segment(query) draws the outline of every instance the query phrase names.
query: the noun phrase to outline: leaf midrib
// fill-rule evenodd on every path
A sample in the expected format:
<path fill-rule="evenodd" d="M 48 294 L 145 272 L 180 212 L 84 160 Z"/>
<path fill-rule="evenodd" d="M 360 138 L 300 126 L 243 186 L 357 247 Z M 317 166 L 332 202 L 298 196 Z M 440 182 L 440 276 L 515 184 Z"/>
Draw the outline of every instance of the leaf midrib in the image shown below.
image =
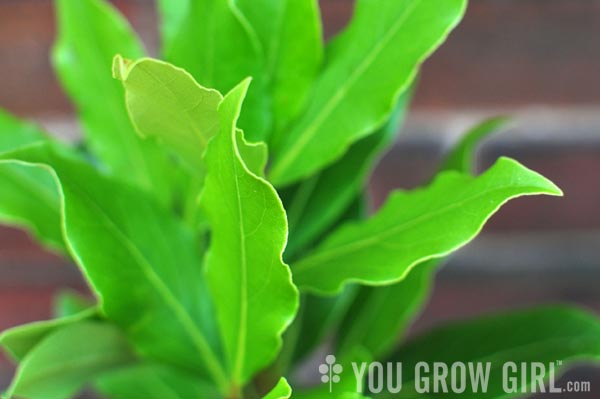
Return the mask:
<path fill-rule="evenodd" d="M 154 271 L 151 264 L 137 247 L 112 219 L 99 203 L 98 203 L 75 183 L 71 181 L 74 187 L 99 213 L 104 221 L 105 227 L 113 232 L 116 236 L 121 238 L 125 248 L 130 254 L 136 262 L 142 272 L 142 274 L 156 291 L 167 306 L 173 310 L 177 320 L 187 334 L 191 339 L 199 353 L 202 355 L 212 375 L 217 382 L 222 381 L 223 372 L 215 354 L 210 347 L 207 340 L 191 318 L 183 305 L 164 283 L 161 279 Z M 65 215 L 65 227 L 66 225 L 66 213 Z"/>
<path fill-rule="evenodd" d="M 314 119 L 312 123 L 307 126 L 299 136 L 300 138 L 291 148 L 279 161 L 272 174 L 277 175 L 276 171 L 286 170 L 295 160 L 313 138 L 321 124 L 325 121 L 342 100 L 362 74 L 367 70 L 400 29 L 409 16 L 413 13 L 418 4 L 423 0 L 418 0 L 405 9 L 403 13 L 379 42 L 374 46 L 372 51 L 368 54 L 345 82 L 325 104 Z M 293 134 L 288 137 L 292 138 Z"/>
<path fill-rule="evenodd" d="M 435 211 L 418 216 L 406 221 L 400 225 L 394 226 L 378 234 L 374 234 L 364 239 L 354 241 L 324 250 L 300 262 L 294 269 L 296 273 L 310 269 L 331 258 L 337 257 L 344 253 L 356 251 L 400 232 L 411 227 L 416 224 L 426 221 L 467 203 L 499 191 L 516 187 L 509 185 L 504 185 L 493 189 L 481 191 L 477 194 L 457 202 L 445 206 Z M 530 186 L 525 187 L 520 187 L 523 191 L 506 198 L 487 215 L 493 214 L 503 203 L 517 196 L 528 195 L 539 193 L 547 193 L 538 187 Z"/>
<path fill-rule="evenodd" d="M 240 159 L 237 151 L 235 137 L 233 137 L 234 133 L 230 137 L 232 148 L 231 160 L 234 173 L 234 180 L 235 186 L 237 207 L 239 220 L 240 248 L 241 283 L 240 304 L 240 322 L 237 343 L 237 349 L 234 368 L 234 378 L 237 383 L 242 381 L 243 365 L 246 349 L 247 321 L 248 304 L 247 275 L 246 248 L 246 241 L 245 226 L 242 205 L 242 200 L 240 194 L 238 168 L 236 164 L 236 159 Z"/>

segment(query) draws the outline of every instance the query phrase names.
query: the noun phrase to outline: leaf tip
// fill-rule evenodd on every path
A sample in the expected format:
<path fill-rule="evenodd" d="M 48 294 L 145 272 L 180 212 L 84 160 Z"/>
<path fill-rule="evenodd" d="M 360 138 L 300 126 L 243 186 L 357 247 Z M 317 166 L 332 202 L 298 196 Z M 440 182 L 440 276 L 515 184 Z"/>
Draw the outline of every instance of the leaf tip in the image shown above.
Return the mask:
<path fill-rule="evenodd" d="M 540 191 L 536 194 L 543 194 L 547 195 L 560 197 L 564 196 L 563 191 L 552 181 L 541 174 L 537 172 L 526 167 L 517 161 L 511 158 L 507 157 L 500 157 L 499 162 L 512 164 L 520 169 L 525 170 L 529 174 L 532 179 L 533 183 Z"/>
<path fill-rule="evenodd" d="M 564 194 L 563 190 L 554 183 L 548 179 L 546 179 L 547 183 L 549 187 L 548 192 L 548 194 L 553 196 L 562 197 L 564 196 Z"/>
<path fill-rule="evenodd" d="M 231 91 L 236 90 L 240 91 L 244 93 L 244 97 L 246 96 L 250 86 L 253 79 L 251 76 L 249 76 L 242 80 L 242 81 Z"/>

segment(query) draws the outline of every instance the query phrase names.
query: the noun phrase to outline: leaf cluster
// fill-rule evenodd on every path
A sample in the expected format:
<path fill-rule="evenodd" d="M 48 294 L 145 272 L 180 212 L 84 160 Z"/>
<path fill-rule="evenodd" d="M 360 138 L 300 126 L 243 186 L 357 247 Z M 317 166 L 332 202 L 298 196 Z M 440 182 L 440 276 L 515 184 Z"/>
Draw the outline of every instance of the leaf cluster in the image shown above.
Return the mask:
<path fill-rule="evenodd" d="M 574 309 L 547 308 L 471 321 L 436 330 L 408 342 L 401 338 L 425 302 L 435 273 L 443 259 L 472 240 L 491 216 L 507 201 L 525 195 L 562 195 L 553 183 L 513 160 L 502 158 L 480 176 L 472 175 L 472 153 L 478 140 L 500 127 L 505 119 L 490 119 L 474 129 L 451 151 L 436 177 L 422 189 L 393 192 L 382 208 L 369 215 L 365 184 L 377 159 L 391 146 L 410 101 L 420 64 L 442 43 L 464 14 L 466 0 L 357 0 L 352 20 L 342 32 L 324 44 L 317 0 L 158 0 L 162 60 L 150 58 L 124 17 L 105 0 L 56 0 L 58 38 L 53 53 L 53 66 L 77 110 L 84 137 L 75 145 L 59 142 L 34 125 L 0 113 L 0 221 L 28 230 L 45 246 L 75 263 L 89 283 L 94 302 L 68 292 L 57 299 L 56 318 L 13 328 L 0 335 L 0 344 L 19 365 L 5 398 L 57 399 L 72 397 L 86 387 L 113 399 L 224 398 L 291 398 L 311 398 L 323 398 L 323 388 L 295 386 L 294 370 L 326 342 L 350 372 L 349 362 L 372 359 L 445 360 L 503 359 L 510 355 L 512 361 L 597 359 L 600 354 L 600 324 L 595 317 Z M 360 398 L 354 386 L 340 384 L 331 398 Z M 507 397 L 496 391 L 484 397 Z M 556 342 L 579 342 L 564 347 Z"/>

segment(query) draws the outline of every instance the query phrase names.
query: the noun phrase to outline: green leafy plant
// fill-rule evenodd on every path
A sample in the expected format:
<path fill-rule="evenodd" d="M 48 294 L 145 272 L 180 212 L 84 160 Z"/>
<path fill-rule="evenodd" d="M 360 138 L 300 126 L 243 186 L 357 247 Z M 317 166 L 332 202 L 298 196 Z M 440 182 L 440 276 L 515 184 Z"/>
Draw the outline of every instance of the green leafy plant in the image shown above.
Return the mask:
<path fill-rule="evenodd" d="M 359 398 L 363 394 L 347 378 L 330 395 L 322 387 L 294 386 L 294 370 L 326 342 L 347 371 L 352 360 L 391 359 L 395 361 L 452 360 L 570 361 L 600 358 L 600 324 L 595 317 L 573 308 L 549 307 L 458 323 L 406 341 L 402 337 L 426 300 L 434 274 L 444 258 L 473 239 L 488 219 L 507 201 L 524 195 L 562 195 L 561 191 L 548 180 L 511 159 L 502 158 L 480 176 L 471 175 L 471 154 L 478 140 L 499 127 L 504 119 L 492 119 L 475 128 L 448 156 L 439 173 L 425 189 L 393 192 L 383 207 L 370 216 L 365 211 L 364 185 L 376 160 L 390 146 L 410 100 L 419 66 L 442 42 L 463 17 L 466 0 L 357 0 L 353 19 L 342 32 L 324 46 L 317 0 L 159 0 L 163 61 L 150 58 L 124 18 L 105 0 L 56 0 L 59 36 L 53 55 L 55 70 L 78 110 L 84 138 L 77 147 L 54 140 L 35 126 L 0 113 L 0 217 L 4 223 L 25 228 L 47 247 L 75 262 L 88 282 L 96 302 L 66 292 L 57 298 L 56 318 L 9 329 L 0 336 L 0 343 L 19 365 L 5 398 L 54 399 L 72 397 L 87 386 L 108 398 L 270 398 L 289 398 L 294 387 L 293 398 Z M 497 385 L 488 393 L 476 393 L 471 397 L 506 398 Z"/>

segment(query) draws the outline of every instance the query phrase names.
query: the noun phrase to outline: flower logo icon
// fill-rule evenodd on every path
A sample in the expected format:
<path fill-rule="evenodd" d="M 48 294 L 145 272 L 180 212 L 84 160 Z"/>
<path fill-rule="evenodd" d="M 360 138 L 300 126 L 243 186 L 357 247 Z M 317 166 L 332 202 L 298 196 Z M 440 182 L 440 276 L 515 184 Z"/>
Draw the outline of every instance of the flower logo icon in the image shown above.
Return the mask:
<path fill-rule="evenodd" d="M 333 355 L 328 355 L 325 359 L 326 363 L 319 365 L 319 372 L 322 374 L 321 379 L 322 383 L 329 383 L 329 391 L 331 394 L 333 384 L 339 382 L 340 378 L 339 374 L 342 374 L 343 368 L 340 364 L 336 364 L 336 357 Z"/>

